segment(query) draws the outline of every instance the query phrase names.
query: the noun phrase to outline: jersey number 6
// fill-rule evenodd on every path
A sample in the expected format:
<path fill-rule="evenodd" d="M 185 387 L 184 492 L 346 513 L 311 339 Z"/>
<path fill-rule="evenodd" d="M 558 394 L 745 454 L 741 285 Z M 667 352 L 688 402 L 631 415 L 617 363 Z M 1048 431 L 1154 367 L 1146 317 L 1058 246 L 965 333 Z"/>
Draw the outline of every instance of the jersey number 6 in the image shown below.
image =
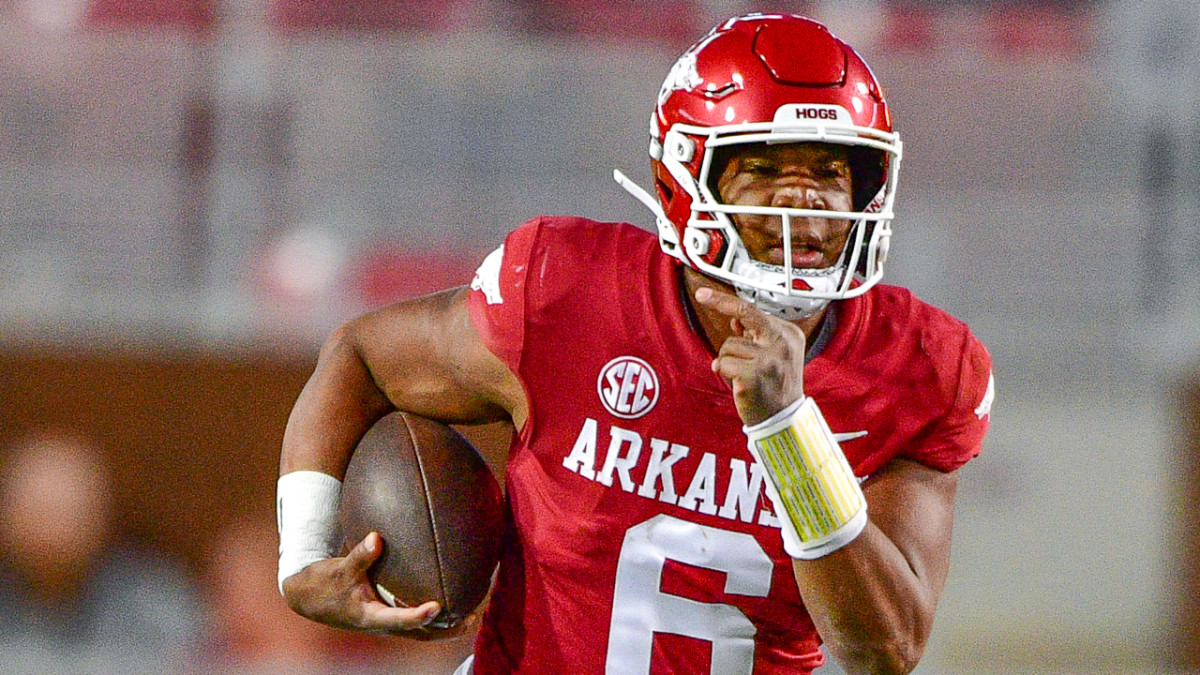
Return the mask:
<path fill-rule="evenodd" d="M 728 604 L 702 602 L 662 592 L 660 588 L 665 562 L 669 560 L 726 573 L 725 593 L 765 598 L 770 589 L 774 565 L 752 535 L 723 530 L 682 520 L 666 515 L 658 515 L 627 530 L 618 562 L 606 662 L 606 673 L 626 675 L 650 672 L 654 632 L 670 633 L 712 642 L 711 673 L 726 675 L 750 674 L 753 669 L 755 627 L 740 609 Z"/>

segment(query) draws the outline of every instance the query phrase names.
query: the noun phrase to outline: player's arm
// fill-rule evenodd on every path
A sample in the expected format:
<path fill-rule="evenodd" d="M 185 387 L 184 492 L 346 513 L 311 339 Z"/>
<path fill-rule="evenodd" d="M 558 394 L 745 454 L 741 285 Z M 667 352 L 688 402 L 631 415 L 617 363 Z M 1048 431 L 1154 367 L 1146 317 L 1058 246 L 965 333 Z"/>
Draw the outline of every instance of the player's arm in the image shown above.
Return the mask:
<path fill-rule="evenodd" d="M 392 410 L 403 410 L 448 423 L 483 423 L 523 417 L 523 394 L 514 374 L 481 343 L 467 310 L 467 288 L 461 287 L 387 306 L 352 319 L 335 330 L 322 346 L 317 366 L 295 403 L 287 424 L 281 458 L 281 474 L 300 469 L 314 469 L 342 478 L 354 447 L 373 423 Z"/>
<path fill-rule="evenodd" d="M 918 663 L 930 634 L 938 602 L 949 570 L 954 498 L 958 473 L 942 472 L 909 460 L 897 459 L 884 466 L 863 486 L 869 518 L 861 533 L 848 544 L 824 556 L 810 560 L 796 559 L 792 566 L 805 604 L 827 647 L 848 673 L 909 673 Z"/>
<path fill-rule="evenodd" d="M 785 550 L 794 558 L 793 568 L 802 598 L 825 643 L 848 673 L 874 675 L 909 672 L 916 666 L 925 646 L 948 568 L 956 477 L 907 460 L 895 460 L 879 471 L 865 487 L 860 486 L 814 401 L 803 394 L 804 334 L 798 327 L 767 314 L 731 294 L 703 288 L 695 293 L 698 303 L 730 318 L 735 332 L 722 343 L 712 368 L 732 383 L 734 401 L 745 424 L 748 447 L 767 475 L 766 490 L 780 521 Z"/>
<path fill-rule="evenodd" d="M 286 427 L 280 461 L 279 508 L 281 537 L 280 590 L 296 612 L 330 625 L 379 632 L 398 632 L 417 628 L 435 617 L 440 608 L 433 602 L 414 608 L 392 608 L 379 601 L 364 572 L 383 550 L 377 534 L 359 542 L 345 558 L 334 557 L 341 543 L 335 515 L 338 492 L 353 450 L 366 431 L 385 414 L 398 409 L 450 423 L 479 423 L 505 420 L 524 421 L 524 394 L 514 374 L 481 343 L 467 311 L 467 288 L 458 288 L 388 306 L 351 320 L 333 332 L 322 347 L 317 366 L 296 401 Z"/>

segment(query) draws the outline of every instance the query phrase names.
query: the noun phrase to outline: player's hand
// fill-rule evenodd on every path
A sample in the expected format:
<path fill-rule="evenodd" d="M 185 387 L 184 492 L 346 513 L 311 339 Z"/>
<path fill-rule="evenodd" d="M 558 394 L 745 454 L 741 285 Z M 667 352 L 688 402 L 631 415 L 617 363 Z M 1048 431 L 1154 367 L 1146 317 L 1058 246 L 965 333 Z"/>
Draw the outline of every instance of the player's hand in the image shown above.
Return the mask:
<path fill-rule="evenodd" d="M 310 619 L 335 627 L 381 634 L 400 634 L 417 637 L 427 624 L 437 616 L 441 609 L 439 603 L 430 601 L 413 608 L 392 607 L 381 600 L 367 576 L 367 570 L 383 551 L 382 538 L 372 531 L 344 557 L 318 561 L 283 581 L 283 591 L 288 603 L 294 611 Z"/>
<path fill-rule="evenodd" d="M 806 337 L 798 326 L 765 312 L 733 294 L 701 286 L 695 293 L 696 300 L 702 305 L 728 317 L 734 334 L 725 340 L 712 364 L 712 369 L 731 383 L 735 404 L 744 424 L 752 425 L 767 419 L 787 406 L 803 397 L 803 371 Z"/>

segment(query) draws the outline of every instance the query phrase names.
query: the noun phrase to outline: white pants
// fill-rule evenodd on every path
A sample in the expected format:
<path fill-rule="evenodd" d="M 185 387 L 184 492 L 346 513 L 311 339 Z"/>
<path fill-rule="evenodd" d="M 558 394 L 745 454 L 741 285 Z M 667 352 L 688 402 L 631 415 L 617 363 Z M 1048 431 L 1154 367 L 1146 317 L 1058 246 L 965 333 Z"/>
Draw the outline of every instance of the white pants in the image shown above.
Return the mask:
<path fill-rule="evenodd" d="M 473 654 L 466 658 L 462 664 L 454 671 L 453 675 L 473 675 Z"/>

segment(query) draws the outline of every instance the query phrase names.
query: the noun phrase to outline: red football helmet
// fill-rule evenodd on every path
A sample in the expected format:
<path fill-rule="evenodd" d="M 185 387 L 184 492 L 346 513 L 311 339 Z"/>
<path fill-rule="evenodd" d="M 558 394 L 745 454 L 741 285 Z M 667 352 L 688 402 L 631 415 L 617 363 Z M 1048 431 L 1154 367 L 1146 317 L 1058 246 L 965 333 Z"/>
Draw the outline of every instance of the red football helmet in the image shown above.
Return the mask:
<path fill-rule="evenodd" d="M 680 56 L 663 83 L 651 123 L 650 153 L 658 200 L 615 171 L 616 180 L 655 213 L 662 250 L 697 270 L 734 286 L 742 297 L 786 319 L 810 314 L 833 300 L 861 295 L 881 278 L 891 230 L 892 208 L 902 145 L 893 127 L 881 87 L 861 57 L 820 23 L 795 15 L 751 14 L 730 19 L 714 29 Z M 849 212 L 773 207 L 742 207 L 721 203 L 715 188 L 714 152 L 729 145 L 768 142 L 820 142 L 850 146 L 854 210 Z M 729 215 L 738 213 L 771 214 L 782 218 L 784 246 L 790 246 L 790 218 L 811 217 L 850 219 L 854 224 L 838 265 L 821 269 L 793 269 L 788 252 L 783 266 L 751 260 Z"/>

